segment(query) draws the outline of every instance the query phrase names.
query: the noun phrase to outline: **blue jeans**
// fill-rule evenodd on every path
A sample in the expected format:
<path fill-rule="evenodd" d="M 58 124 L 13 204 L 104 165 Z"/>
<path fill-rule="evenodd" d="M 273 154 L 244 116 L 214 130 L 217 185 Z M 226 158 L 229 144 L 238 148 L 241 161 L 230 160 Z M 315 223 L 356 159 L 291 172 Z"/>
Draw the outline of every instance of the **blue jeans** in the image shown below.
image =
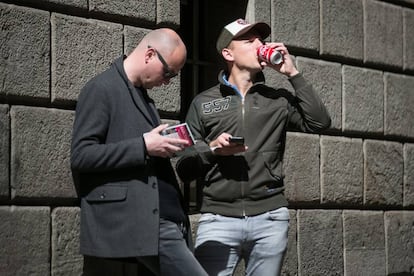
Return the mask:
<path fill-rule="evenodd" d="M 246 266 L 245 270 L 247 275 L 270 276 L 280 275 L 283 258 L 287 248 L 287 241 L 289 221 L 289 211 L 285 206 L 276 210 L 270 211 L 259 215 L 240 218 L 227 217 L 210 213 L 206 213 L 202 215 L 199 221 L 195 246 L 195 256 L 210 276 L 217 275 L 219 276 L 232 275 L 238 262 L 243 258 Z"/>

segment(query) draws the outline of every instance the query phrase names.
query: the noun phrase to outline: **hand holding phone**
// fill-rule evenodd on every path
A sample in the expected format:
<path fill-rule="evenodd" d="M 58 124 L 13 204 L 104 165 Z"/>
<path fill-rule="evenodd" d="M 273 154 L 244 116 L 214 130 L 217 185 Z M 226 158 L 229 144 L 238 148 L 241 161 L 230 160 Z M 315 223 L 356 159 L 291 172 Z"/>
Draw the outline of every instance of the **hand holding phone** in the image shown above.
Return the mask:
<path fill-rule="evenodd" d="M 239 145 L 243 145 L 244 143 L 244 137 L 237 136 L 233 136 L 229 138 L 229 142 L 232 143 L 234 143 Z"/>

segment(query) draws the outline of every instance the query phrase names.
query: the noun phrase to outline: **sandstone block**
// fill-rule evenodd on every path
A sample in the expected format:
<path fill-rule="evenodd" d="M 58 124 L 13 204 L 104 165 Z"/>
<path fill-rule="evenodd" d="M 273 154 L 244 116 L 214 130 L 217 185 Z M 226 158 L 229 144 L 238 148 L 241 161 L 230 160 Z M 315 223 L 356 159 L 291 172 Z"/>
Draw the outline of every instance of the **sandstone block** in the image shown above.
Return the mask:
<path fill-rule="evenodd" d="M 285 189 L 285 195 L 289 202 L 312 202 L 319 203 L 320 199 L 319 152 L 320 154 L 319 136 L 315 135 L 299 133 L 288 132 L 287 137 L 284 159 Z M 302 153 L 306 152 L 305 155 Z"/>
<path fill-rule="evenodd" d="M 403 149 L 401 144 L 394 142 L 368 140 L 364 140 L 364 170 L 365 174 L 364 178 L 365 182 L 364 187 L 364 205 L 385 206 L 402 206 L 403 202 Z"/>
<path fill-rule="evenodd" d="M 414 144 L 405 144 L 404 147 L 404 203 L 403 205 L 407 207 L 409 206 L 413 206 L 414 204 Z"/>
<path fill-rule="evenodd" d="M 384 77 L 385 79 L 385 135 L 394 135 L 413 138 L 414 136 L 414 129 L 413 125 L 414 117 L 414 94 L 412 89 L 414 86 L 414 76 L 409 76 L 389 73 L 385 73 Z"/>
<path fill-rule="evenodd" d="M 298 235 L 299 275 L 343 275 L 343 242 L 342 213 L 340 210 L 299 210 L 297 214 L 298 218 Z"/>
<path fill-rule="evenodd" d="M 27 207 L 5 206 L 0 206 L 0 221 L 3 223 L 0 231 L 0 244 L 3 244 L 0 248 L 0 274 L 3 276 L 28 275 L 50 275 L 50 265 L 49 261 L 50 257 L 50 211 L 49 207 Z"/>
<path fill-rule="evenodd" d="M 132 18 L 136 21 L 139 21 L 149 23 L 154 23 L 155 21 L 157 4 L 157 0 L 126 0 L 122 1 L 100 0 L 89 0 L 89 11 L 96 13 L 103 13 L 112 14 L 124 17 Z"/>
<path fill-rule="evenodd" d="M 74 113 L 71 111 L 43 108 L 16 106 L 11 108 L 11 175 L 11 190 L 12 198 L 39 198 L 44 197 L 57 198 L 74 197 L 76 196 L 70 168 L 70 145 Z"/>
<path fill-rule="evenodd" d="M 403 35 L 404 43 L 404 70 L 409 70 L 413 71 L 414 69 L 414 10 L 412 9 L 404 9 L 403 12 L 404 31 Z M 414 4 L 414 0 L 411 0 L 413 4 Z"/>
<path fill-rule="evenodd" d="M 87 81 L 99 73 L 107 69 L 114 60 L 122 55 L 122 29 L 121 25 L 95 20 L 57 14 L 52 14 L 51 20 L 52 30 L 52 102 L 57 103 L 72 103 L 76 101 L 80 91 Z"/>
<path fill-rule="evenodd" d="M 297 220 L 296 216 L 297 212 L 296 210 L 289 210 L 290 219 L 289 223 L 288 242 L 287 252 L 286 252 L 282 267 L 282 275 L 298 275 L 298 262 L 297 239 Z"/>
<path fill-rule="evenodd" d="M 371 0 L 364 0 L 364 24 L 365 28 L 364 39 L 364 63 L 382 64 L 402 68 L 403 64 L 403 31 L 402 8 L 388 3 Z"/>
<path fill-rule="evenodd" d="M 315 90 L 321 98 L 323 102 L 326 106 L 332 120 L 331 127 L 333 129 L 342 129 L 342 77 L 341 66 L 339 63 L 335 63 L 298 57 L 297 60 L 298 68 L 310 84 L 312 84 Z"/>
<path fill-rule="evenodd" d="M 323 0 L 321 3 L 321 48 L 320 52 L 322 55 L 339 56 L 353 59 L 361 61 L 363 60 L 363 43 L 364 39 L 363 32 L 363 8 L 362 1 L 358 0 Z"/>
<path fill-rule="evenodd" d="M 387 259 L 387 273 L 390 275 L 414 275 L 414 226 L 414 211 L 389 211 L 385 213 L 385 224 Z"/>
<path fill-rule="evenodd" d="M 384 128 L 384 85 L 383 74 L 379 71 L 355 67 L 349 66 L 343 66 L 343 130 L 353 132 L 365 132 L 383 134 Z"/>
<path fill-rule="evenodd" d="M 9 164 L 10 158 L 9 160 L 10 150 L 10 122 L 9 109 L 8 105 L 0 105 L 0 173 L 0 189 L 0 198 L 9 198 Z"/>
<path fill-rule="evenodd" d="M 385 238 L 383 212 L 379 211 L 348 211 L 344 211 L 344 233 L 345 275 L 386 275 L 386 270 L 385 261 L 386 257 L 385 246 Z"/>
<path fill-rule="evenodd" d="M 271 0 L 249 0 L 247 4 L 246 13 L 245 19 L 249 22 L 264 22 L 271 26 Z M 271 40 L 270 36 L 267 40 Z"/>
<path fill-rule="evenodd" d="M 363 153 L 362 140 L 340 137 L 333 137 L 323 136 L 321 139 L 321 202 L 332 204 L 346 204 L 361 205 L 363 202 Z"/>
<path fill-rule="evenodd" d="M 271 5 L 271 16 L 272 20 L 271 24 L 272 32 L 272 41 L 284 42 L 286 45 L 311 51 L 317 52 L 319 51 L 320 31 L 320 23 L 319 0 L 311 0 L 307 1 L 295 0 L 290 1 L 276 0 L 272 0 Z"/>
<path fill-rule="evenodd" d="M 25 101 L 40 102 L 49 102 L 50 98 L 49 93 L 50 75 L 49 60 L 50 48 L 50 33 L 49 12 L 28 8 L 0 3 L 0 24 L 1 28 L 0 35 L 0 50 L 1 54 L 0 59 L 0 73 L 2 85 L 0 87 L 0 98 L 18 98 Z"/>
<path fill-rule="evenodd" d="M 52 270 L 52 275 L 56 276 L 61 275 L 82 275 L 83 261 L 83 257 L 79 251 L 80 210 L 79 207 L 58 207 L 52 211 L 52 264 L 51 262 Z"/>
<path fill-rule="evenodd" d="M 157 4 L 156 11 L 157 11 L 156 18 L 157 24 L 161 26 L 178 26 L 180 23 L 180 0 L 157 0 Z"/>

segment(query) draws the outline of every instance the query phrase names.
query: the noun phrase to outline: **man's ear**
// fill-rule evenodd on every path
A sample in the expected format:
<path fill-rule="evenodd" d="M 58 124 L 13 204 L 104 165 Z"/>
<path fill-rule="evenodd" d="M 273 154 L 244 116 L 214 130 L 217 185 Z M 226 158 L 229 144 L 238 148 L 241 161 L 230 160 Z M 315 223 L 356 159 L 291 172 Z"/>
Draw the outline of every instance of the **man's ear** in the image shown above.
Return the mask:
<path fill-rule="evenodd" d="M 232 52 L 229 48 L 223 48 L 221 53 L 222 53 L 223 58 L 227 61 L 234 61 L 234 58 Z"/>
<path fill-rule="evenodd" d="M 155 55 L 156 54 L 154 49 L 152 48 L 147 48 L 145 52 L 145 61 L 146 63 L 154 57 Z"/>

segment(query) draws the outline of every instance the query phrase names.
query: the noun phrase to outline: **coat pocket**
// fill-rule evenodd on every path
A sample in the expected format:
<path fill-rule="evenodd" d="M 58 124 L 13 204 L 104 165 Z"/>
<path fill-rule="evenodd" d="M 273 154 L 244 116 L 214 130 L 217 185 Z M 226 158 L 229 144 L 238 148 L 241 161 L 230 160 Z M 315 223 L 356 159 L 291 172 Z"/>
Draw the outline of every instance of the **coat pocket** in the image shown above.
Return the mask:
<path fill-rule="evenodd" d="M 263 156 L 264 164 L 270 174 L 274 179 L 275 180 L 279 182 L 283 177 L 282 174 L 282 164 L 280 159 L 281 159 L 278 151 L 273 151 L 275 152 L 263 152 L 262 155 Z"/>
<path fill-rule="evenodd" d="M 86 200 L 91 203 L 107 202 L 111 202 L 122 201 L 126 199 L 127 195 L 127 187 L 111 186 L 100 186 L 102 187 L 98 187 L 93 190 L 86 196 Z"/>

